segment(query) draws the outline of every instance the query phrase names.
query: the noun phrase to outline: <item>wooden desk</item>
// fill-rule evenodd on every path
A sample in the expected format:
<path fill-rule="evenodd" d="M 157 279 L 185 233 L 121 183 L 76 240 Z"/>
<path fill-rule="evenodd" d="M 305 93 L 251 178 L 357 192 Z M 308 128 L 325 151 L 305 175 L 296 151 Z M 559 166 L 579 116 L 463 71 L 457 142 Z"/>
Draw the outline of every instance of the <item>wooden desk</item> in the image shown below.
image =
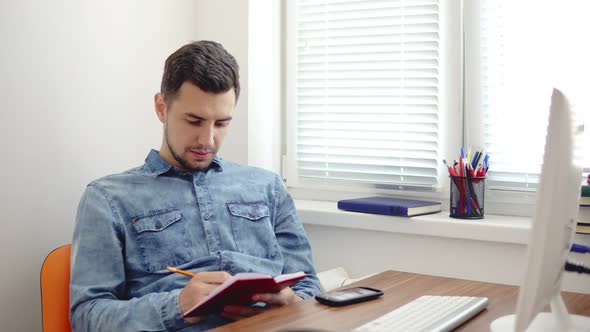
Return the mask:
<path fill-rule="evenodd" d="M 394 271 L 387 271 L 344 287 L 363 286 L 378 288 L 384 291 L 384 295 L 379 299 L 337 308 L 329 307 L 318 303 L 313 297 L 295 304 L 271 310 L 259 315 L 223 326 L 211 331 L 302 331 L 306 329 L 318 331 L 348 331 L 368 321 L 376 318 L 422 295 L 463 295 L 488 297 L 490 301 L 486 309 L 460 327 L 455 331 L 489 331 L 489 326 L 492 321 L 501 316 L 514 313 L 518 294 L 518 286 L 513 286 L 400 272 Z M 575 293 L 563 292 L 563 297 L 570 313 L 590 316 L 590 295 Z"/>

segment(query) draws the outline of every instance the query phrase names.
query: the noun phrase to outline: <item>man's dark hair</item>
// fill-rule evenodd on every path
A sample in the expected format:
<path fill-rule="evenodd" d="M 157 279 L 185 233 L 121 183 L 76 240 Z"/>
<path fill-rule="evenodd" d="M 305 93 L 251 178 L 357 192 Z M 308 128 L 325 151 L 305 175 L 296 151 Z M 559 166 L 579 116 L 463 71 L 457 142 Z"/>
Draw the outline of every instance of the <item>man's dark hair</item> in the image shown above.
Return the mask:
<path fill-rule="evenodd" d="M 198 41 L 184 45 L 168 57 L 166 61 L 161 86 L 161 92 L 164 96 L 166 104 L 169 105 L 175 97 L 181 85 L 186 81 L 190 82 L 206 92 L 219 93 L 228 92 L 233 86 L 237 103 L 240 90 L 239 79 L 239 67 L 234 57 L 224 49 L 221 44 L 211 41 Z"/>

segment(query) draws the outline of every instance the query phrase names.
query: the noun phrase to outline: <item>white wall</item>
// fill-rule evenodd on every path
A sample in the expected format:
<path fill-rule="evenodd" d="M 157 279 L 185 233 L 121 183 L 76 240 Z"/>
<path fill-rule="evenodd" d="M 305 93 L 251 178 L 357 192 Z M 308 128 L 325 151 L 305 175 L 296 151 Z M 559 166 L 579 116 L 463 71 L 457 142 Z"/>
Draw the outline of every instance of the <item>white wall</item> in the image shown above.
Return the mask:
<path fill-rule="evenodd" d="M 2 222 L 0 259 L 4 268 L 0 278 L 3 292 L 0 298 L 0 331 L 37 331 L 41 329 L 39 286 L 39 271 L 45 255 L 55 247 L 70 242 L 76 207 L 86 184 L 93 179 L 141 164 L 150 148 L 160 148 L 161 126 L 153 111 L 153 94 L 158 91 L 165 58 L 185 42 L 201 39 L 214 39 L 224 44 L 237 58 L 241 65 L 243 91 L 233 129 L 222 152 L 223 157 L 241 162 L 247 162 L 247 146 L 238 144 L 247 141 L 247 74 L 247 1 L 137 0 L 118 1 L 114 0 L 88 1 L 69 0 L 47 1 L 20 0 L 15 1 L 1 0 L 0 5 L 0 147 L 2 158 L 0 165 L 0 207 Z"/>
<path fill-rule="evenodd" d="M 314 263 L 317 271 L 323 271 L 337 267 L 343 267 L 353 279 L 390 269 L 400 271 L 513 285 L 520 285 L 524 277 L 526 258 L 526 245 L 504 242 L 462 239 L 439 236 L 407 234 L 379 231 L 362 230 L 343 227 L 336 227 L 316 225 L 309 218 L 312 214 L 300 213 L 307 233 L 313 246 Z M 574 273 L 564 273 L 562 285 L 562 290 L 590 294 L 590 287 L 587 276 Z M 571 252 L 570 259 L 585 265 L 590 264 L 590 256 Z M 575 242 L 590 245 L 590 236 L 577 235 Z"/>
<path fill-rule="evenodd" d="M 281 69 L 281 1 L 249 0 L 248 55 L 248 86 L 249 90 L 248 109 L 248 165 L 262 167 L 272 170 L 277 173 L 281 173 L 281 145 L 282 141 L 281 130 L 281 102 L 282 96 Z"/>

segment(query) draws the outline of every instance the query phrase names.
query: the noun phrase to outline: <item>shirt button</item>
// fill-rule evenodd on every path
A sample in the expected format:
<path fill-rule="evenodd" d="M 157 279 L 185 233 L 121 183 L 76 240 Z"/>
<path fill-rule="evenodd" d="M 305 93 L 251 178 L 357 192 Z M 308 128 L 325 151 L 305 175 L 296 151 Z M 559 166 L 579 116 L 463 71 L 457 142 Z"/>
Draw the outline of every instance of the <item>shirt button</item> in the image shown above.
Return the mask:
<path fill-rule="evenodd" d="M 156 223 L 156 228 L 161 228 L 162 226 L 163 225 L 159 222 Z"/>

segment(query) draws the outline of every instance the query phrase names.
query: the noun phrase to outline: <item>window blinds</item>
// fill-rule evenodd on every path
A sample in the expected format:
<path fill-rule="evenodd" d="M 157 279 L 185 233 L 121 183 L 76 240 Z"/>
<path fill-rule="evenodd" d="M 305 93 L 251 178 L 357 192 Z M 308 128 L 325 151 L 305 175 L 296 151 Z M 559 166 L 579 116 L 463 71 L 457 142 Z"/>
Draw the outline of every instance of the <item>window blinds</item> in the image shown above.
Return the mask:
<path fill-rule="evenodd" d="M 296 166 L 299 179 L 347 181 L 351 183 L 387 184 L 414 187 L 431 188 L 437 185 L 439 138 L 439 11 L 438 1 L 430 0 L 397 1 L 391 0 L 328 0 L 322 1 L 298 0 L 296 19 L 296 83 L 295 102 L 297 122 L 296 126 Z"/>
<path fill-rule="evenodd" d="M 518 40 L 506 35 L 514 23 L 511 19 L 502 2 L 482 0 L 480 23 L 481 46 L 480 51 L 481 71 L 481 108 L 484 120 L 484 139 L 486 150 L 491 156 L 491 171 L 488 175 L 488 187 L 500 189 L 521 188 L 535 188 L 538 181 L 542 162 L 545 134 L 547 125 L 551 87 L 542 87 L 543 81 L 523 82 L 523 68 L 518 68 L 518 62 L 523 60 L 518 54 L 519 44 L 515 44 Z M 526 124 L 526 131 L 523 130 L 522 124 Z M 534 98 L 535 92 L 541 94 Z"/>
<path fill-rule="evenodd" d="M 581 114 L 585 109 L 578 104 L 585 101 L 577 98 L 576 89 L 587 85 L 576 77 L 584 62 L 579 62 L 571 56 L 580 50 L 579 40 L 575 37 L 582 21 L 576 21 L 575 12 L 586 12 L 576 7 L 567 9 L 567 2 L 509 1 L 481 0 L 480 10 L 480 68 L 475 69 L 481 73 L 481 110 L 484 120 L 483 138 L 487 152 L 491 155 L 491 163 L 487 187 L 497 189 L 520 190 L 534 190 L 537 186 L 542 163 L 552 87 L 561 88 L 569 98 L 573 111 L 577 112 L 576 121 L 579 125 L 583 120 Z M 581 145 L 576 154 L 581 155 Z M 526 16 L 526 25 L 522 22 Z M 576 22 L 572 27 L 570 21 Z M 568 44 L 567 39 L 574 41 Z"/>

